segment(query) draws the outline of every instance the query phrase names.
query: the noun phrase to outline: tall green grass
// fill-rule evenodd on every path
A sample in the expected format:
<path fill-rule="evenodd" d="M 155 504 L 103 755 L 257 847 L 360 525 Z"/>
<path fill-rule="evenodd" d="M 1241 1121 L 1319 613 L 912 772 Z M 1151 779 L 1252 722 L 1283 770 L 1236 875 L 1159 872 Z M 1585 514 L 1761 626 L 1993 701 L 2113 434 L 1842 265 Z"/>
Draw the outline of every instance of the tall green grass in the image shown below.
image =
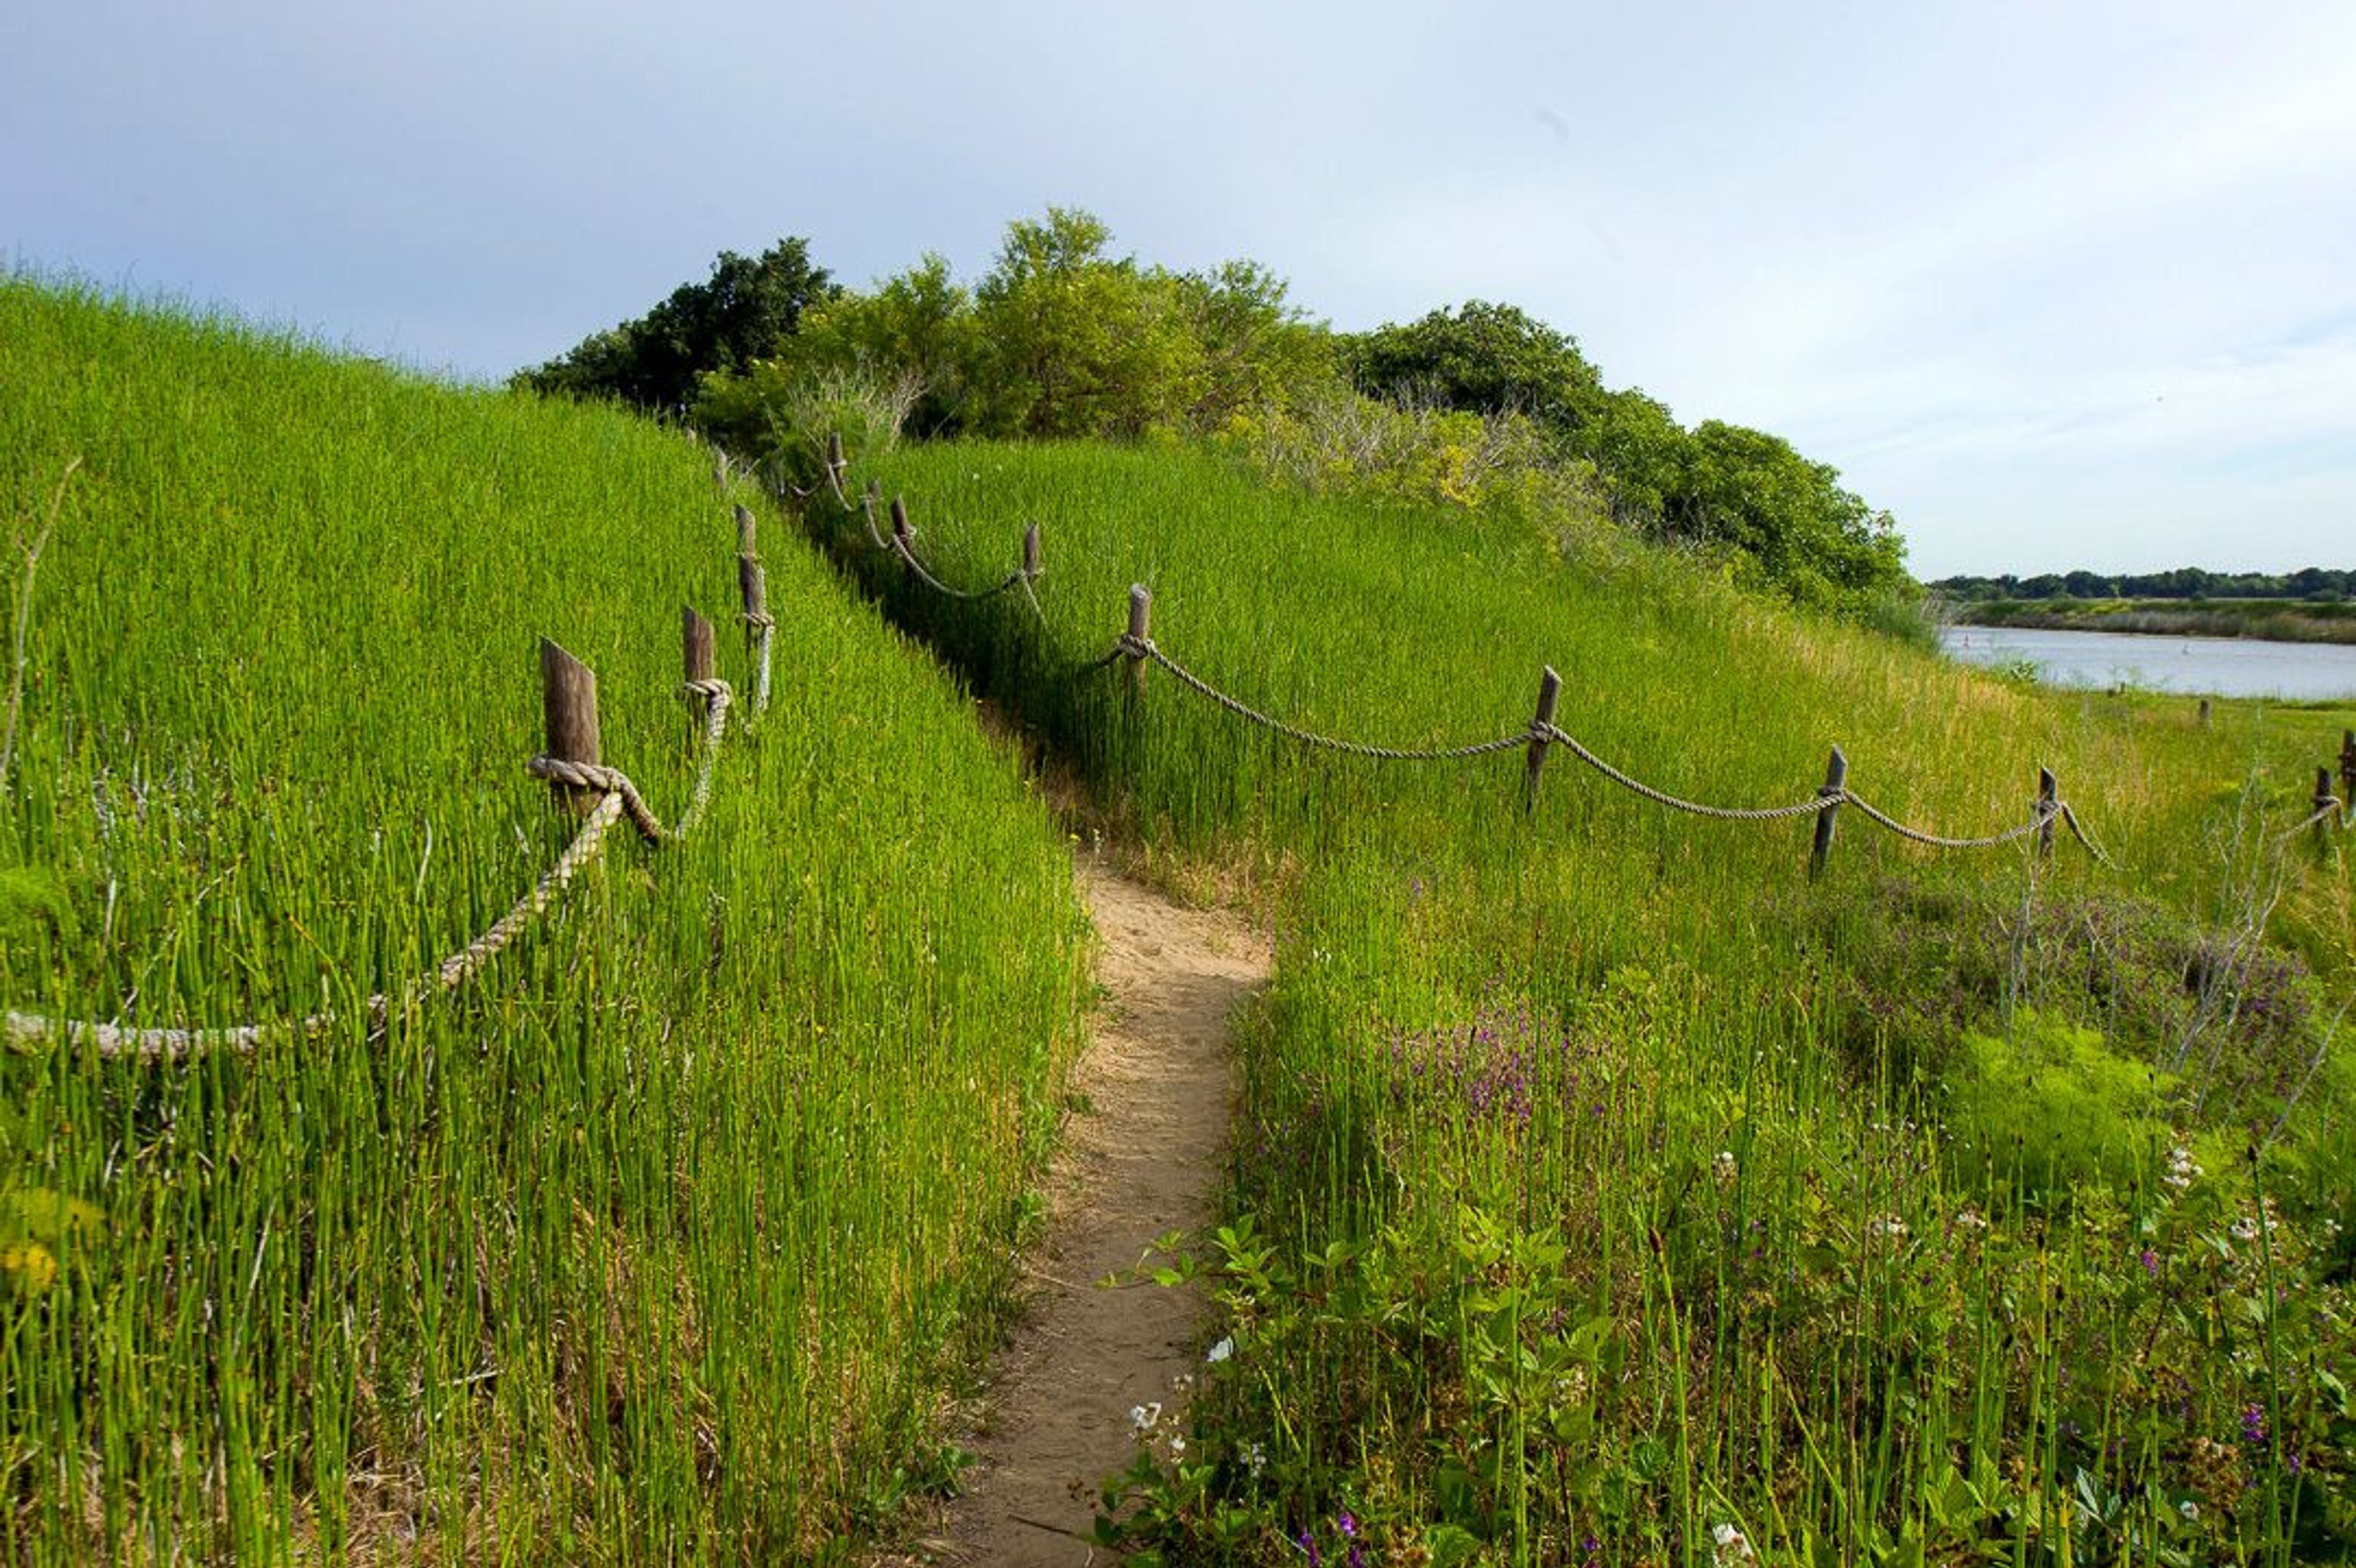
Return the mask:
<path fill-rule="evenodd" d="M 827 1559 L 955 1468 L 937 1418 L 993 1323 L 1078 1024 L 1083 926 L 1058 835 L 956 690 L 774 524 L 765 548 L 776 631 L 775 701 L 755 732 L 732 735 L 697 833 L 656 853 L 621 831 L 559 906 L 466 989 L 369 1036 L 362 998 L 402 985 L 487 926 L 552 862 L 574 827 L 522 766 L 540 746 L 535 639 L 551 635 L 598 670 L 605 753 L 668 818 L 683 808 L 693 760 L 679 683 L 679 605 L 734 608 L 734 525 L 698 449 L 624 414 L 447 388 L 241 328 L 16 280 L 0 284 L 0 473 L 13 516 L 35 517 L 70 462 L 81 459 L 34 582 L 22 731 L 0 821 L 7 884 L 0 1000 L 57 1017 L 202 1026 L 331 1011 L 348 1022 L 326 1038 L 152 1067 L 72 1047 L 0 1058 L 0 1552 L 13 1561 Z M 723 635 L 722 673 L 748 692 L 744 650 Z"/>
<path fill-rule="evenodd" d="M 2348 869 L 2267 836 L 2297 817 L 2345 714 L 2224 704 L 2208 728 L 2181 702 L 2044 692 L 1966 671 L 1870 633 L 1798 618 L 1607 536 L 1555 538 L 1524 524 L 1275 490 L 1214 459 L 1173 450 L 965 445 L 895 451 L 862 470 L 909 496 L 924 559 L 953 584 L 994 582 L 1029 522 L 1045 529 L 1037 614 L 1019 593 L 971 607 L 917 588 L 822 496 L 808 515 L 887 605 L 1084 766 L 1104 804 L 1166 859 L 1260 889 L 1280 933 L 1278 981 L 1248 1033 L 1229 1228 L 1185 1261 L 1222 1295 L 1237 1349 L 1209 1380 L 1192 1447 L 1153 1456 L 1124 1483 L 1131 1539 L 1194 1559 L 1281 1563 L 1375 1551 L 1449 1562 L 2282 1561 L 2346 1551 L 2356 1531 L 2344 1469 L 2350 1439 L 2348 1034 L 2329 1032 L 2356 968 Z M 1736 805 L 1807 798 L 1837 742 L 1860 795 L 1943 834 L 1981 834 L 2026 820 L 2042 764 L 2114 858 L 1922 850 L 1846 815 L 1826 878 L 1805 878 L 1810 823 L 1729 824 L 1674 815 L 1553 755 L 1537 810 L 1524 816 L 1518 751 L 1461 765 L 1374 762 L 1318 752 L 1245 724 L 1151 671 L 1140 692 L 1111 648 L 1132 581 L 1150 586 L 1158 645 L 1244 702 L 1313 731 L 1399 747 L 1481 741 L 1527 723 L 1544 664 L 1566 677 L 1558 721 L 1604 757 L 1676 795 Z"/>

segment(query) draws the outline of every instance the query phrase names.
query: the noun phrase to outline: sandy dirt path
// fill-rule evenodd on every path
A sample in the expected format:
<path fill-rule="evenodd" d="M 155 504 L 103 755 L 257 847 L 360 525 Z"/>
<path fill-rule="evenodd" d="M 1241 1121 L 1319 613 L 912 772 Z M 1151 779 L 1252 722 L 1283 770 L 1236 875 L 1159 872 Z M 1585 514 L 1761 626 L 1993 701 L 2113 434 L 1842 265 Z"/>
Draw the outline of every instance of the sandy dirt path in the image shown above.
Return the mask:
<path fill-rule="evenodd" d="M 936 1561 L 970 1565 L 1076 1565 L 1107 1560 L 1088 1541 L 1102 1480 L 1132 1459 L 1131 1407 L 1171 1400 L 1174 1379 L 1194 1370 L 1200 1304 L 1192 1294 L 1148 1285 L 1106 1289 L 1096 1282 L 1133 1270 L 1156 1237 L 1173 1229 L 1197 1230 L 1208 1220 L 1236 1091 L 1226 1037 L 1230 1013 L 1269 976 L 1268 944 L 1230 913 L 1187 909 L 1081 855 L 1076 869 L 1104 948 L 1098 978 L 1109 994 L 1074 1085 L 1087 1109 L 1073 1116 L 1051 1182 L 1047 1242 L 1027 1265 L 1033 1302 L 993 1372 L 984 1427 L 972 1445 L 980 1460 L 948 1518 L 949 1547 Z"/>

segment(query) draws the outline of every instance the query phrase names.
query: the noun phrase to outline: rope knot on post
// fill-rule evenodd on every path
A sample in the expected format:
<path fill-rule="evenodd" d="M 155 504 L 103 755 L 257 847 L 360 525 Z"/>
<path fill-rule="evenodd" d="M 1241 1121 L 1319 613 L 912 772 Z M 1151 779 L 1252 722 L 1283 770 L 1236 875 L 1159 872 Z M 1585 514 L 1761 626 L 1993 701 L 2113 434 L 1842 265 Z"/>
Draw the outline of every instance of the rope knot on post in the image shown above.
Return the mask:
<path fill-rule="evenodd" d="M 526 763 L 526 769 L 536 777 L 573 788 L 605 793 L 621 793 L 629 783 L 619 770 L 598 764 L 578 762 L 542 753 L 532 757 Z"/>

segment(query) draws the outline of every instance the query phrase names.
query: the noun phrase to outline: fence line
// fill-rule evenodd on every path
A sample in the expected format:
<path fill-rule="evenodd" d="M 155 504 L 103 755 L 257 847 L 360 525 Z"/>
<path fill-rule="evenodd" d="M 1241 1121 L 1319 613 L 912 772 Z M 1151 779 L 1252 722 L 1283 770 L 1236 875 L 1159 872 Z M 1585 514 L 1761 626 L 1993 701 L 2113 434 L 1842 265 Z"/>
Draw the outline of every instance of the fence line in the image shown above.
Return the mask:
<path fill-rule="evenodd" d="M 1044 573 L 1041 559 L 1041 529 L 1033 524 L 1023 534 L 1022 562 L 997 582 L 982 589 L 960 589 L 945 582 L 924 564 L 915 549 L 915 538 L 904 498 L 895 495 L 890 505 L 893 528 L 888 539 L 879 528 L 874 512 L 881 496 L 872 479 L 855 505 L 842 484 L 848 470 L 839 433 L 830 433 L 822 469 L 824 484 L 843 513 L 861 517 L 869 543 L 878 552 L 896 557 L 908 573 L 935 592 L 951 600 L 969 603 L 991 599 L 1020 587 L 1034 615 L 1044 624 L 1044 616 L 1033 586 Z M 819 486 L 803 488 L 779 476 L 774 480 L 773 493 L 780 502 L 812 497 Z"/>
<path fill-rule="evenodd" d="M 735 697 L 732 686 L 713 674 L 713 628 L 690 605 L 682 613 L 684 677 L 679 694 L 701 714 L 698 766 L 687 806 L 674 825 L 663 825 L 626 773 L 600 762 L 594 672 L 545 637 L 540 650 L 547 733 L 547 748 L 523 765 L 582 811 L 582 824 L 557 859 L 496 923 L 396 993 L 373 992 L 363 1005 L 370 1037 L 385 1033 L 394 1015 L 461 988 L 550 909 L 565 888 L 600 856 L 611 829 L 626 816 L 647 844 L 659 849 L 684 840 L 705 813 Z M 45 1016 L 11 1009 L 0 1013 L 0 1037 L 12 1051 L 31 1051 L 59 1043 L 88 1046 L 103 1058 L 128 1058 L 150 1064 L 176 1062 L 206 1051 L 226 1050 L 247 1055 L 275 1040 L 305 1041 L 331 1032 L 340 1020 L 327 1009 L 289 1019 L 216 1027 L 142 1027 Z M 739 575 L 749 655 L 757 665 L 752 720 L 739 716 L 735 728 L 747 729 L 768 707 L 774 618 L 766 612 L 765 581 L 755 547 L 755 520 L 749 510 L 738 505 Z M 714 460 L 714 482 L 725 488 L 731 474 L 724 454 Z"/>
<path fill-rule="evenodd" d="M 1811 799 L 1766 807 L 1722 807 L 1680 798 L 1612 766 L 1553 721 L 1553 699 L 1559 680 L 1551 668 L 1545 670 L 1537 715 L 1526 729 L 1494 739 L 1438 748 L 1398 747 L 1342 739 L 1296 726 L 1259 710 L 1202 678 L 1156 645 L 1150 635 L 1150 592 L 1141 585 L 1131 588 L 1129 626 L 1102 656 L 1076 667 L 1079 674 L 1100 671 L 1123 659 L 1131 661 L 1140 682 L 1148 665 L 1160 667 L 1191 691 L 1238 718 L 1304 745 L 1377 761 L 1463 761 L 1524 746 L 1528 752 L 1525 805 L 1534 806 L 1547 745 L 1558 744 L 1602 776 L 1642 797 L 1674 810 L 1717 820 L 1769 821 L 1814 816 L 1818 824 L 1811 871 L 1821 869 L 1831 843 L 1833 820 L 1843 805 L 1854 806 L 1871 823 L 1901 838 L 1936 849 L 1997 848 L 2036 837 L 2040 857 L 2050 856 L 2057 823 L 2099 864 L 2109 869 L 2115 864 L 2085 827 L 2072 805 L 2059 796 L 2051 771 L 2040 769 L 2039 794 L 2028 821 L 1986 836 L 1945 836 L 1903 822 L 1846 786 L 1846 761 L 1836 747 L 1826 782 Z M 887 540 L 874 517 L 879 493 L 872 478 L 855 504 L 844 485 L 849 470 L 839 432 L 830 433 L 821 467 L 822 483 L 803 489 L 777 475 L 772 488 L 779 501 L 809 499 L 823 486 L 844 514 L 862 517 L 868 541 L 878 552 L 896 556 L 914 578 L 945 597 L 966 602 L 988 599 L 1021 584 L 1044 625 L 1044 618 L 1031 585 L 1038 576 L 1038 524 L 1025 533 L 1023 564 L 988 590 L 962 591 L 942 582 L 916 556 L 904 500 L 896 496 L 891 504 L 894 529 Z M 2330 827 L 2356 827 L 2356 729 L 2345 732 L 2339 763 L 2341 788 L 2334 795 L 2329 769 L 2319 770 L 2312 815 L 2278 837 L 2286 842 L 2313 827 L 2320 848 Z"/>
<path fill-rule="evenodd" d="M 2112 863 L 2079 826 L 2074 811 L 2059 800 L 2040 798 L 2028 822 L 1990 835 L 1970 837 L 1944 836 L 1905 824 L 1842 784 L 1827 785 L 1808 800 L 1756 808 L 1714 805 L 1684 798 L 1647 784 L 1605 761 L 1571 733 L 1549 720 L 1535 720 L 1524 729 L 1496 739 L 1445 748 L 1407 749 L 1342 740 L 1295 727 L 1267 715 L 1199 677 L 1148 637 L 1124 631 L 1107 656 L 1086 667 L 1098 669 L 1121 657 L 1151 663 L 1172 673 L 1184 687 L 1230 713 L 1302 743 L 1351 755 L 1386 761 L 1459 761 L 1523 747 L 1558 744 L 1602 777 L 1653 803 L 1686 814 L 1722 821 L 1760 822 L 1826 816 L 1845 805 L 1856 806 L 1870 822 L 1901 837 L 1935 848 L 1997 848 L 2046 831 L 2055 821 L 2066 821 L 2074 837 L 2102 864 Z"/>

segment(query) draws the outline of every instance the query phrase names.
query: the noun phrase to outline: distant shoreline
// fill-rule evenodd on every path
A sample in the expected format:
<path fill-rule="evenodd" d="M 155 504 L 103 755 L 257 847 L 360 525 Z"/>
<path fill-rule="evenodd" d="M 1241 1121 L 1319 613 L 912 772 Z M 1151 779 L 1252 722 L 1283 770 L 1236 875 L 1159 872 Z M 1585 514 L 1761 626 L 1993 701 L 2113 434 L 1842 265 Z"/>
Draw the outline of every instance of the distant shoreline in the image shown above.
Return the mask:
<path fill-rule="evenodd" d="M 1996 601 L 1948 603 L 1952 624 L 2169 636 L 2201 636 L 2307 644 L 2356 645 L 2356 603 L 2314 604 L 2292 601 L 2162 601 L 2144 600 Z"/>

